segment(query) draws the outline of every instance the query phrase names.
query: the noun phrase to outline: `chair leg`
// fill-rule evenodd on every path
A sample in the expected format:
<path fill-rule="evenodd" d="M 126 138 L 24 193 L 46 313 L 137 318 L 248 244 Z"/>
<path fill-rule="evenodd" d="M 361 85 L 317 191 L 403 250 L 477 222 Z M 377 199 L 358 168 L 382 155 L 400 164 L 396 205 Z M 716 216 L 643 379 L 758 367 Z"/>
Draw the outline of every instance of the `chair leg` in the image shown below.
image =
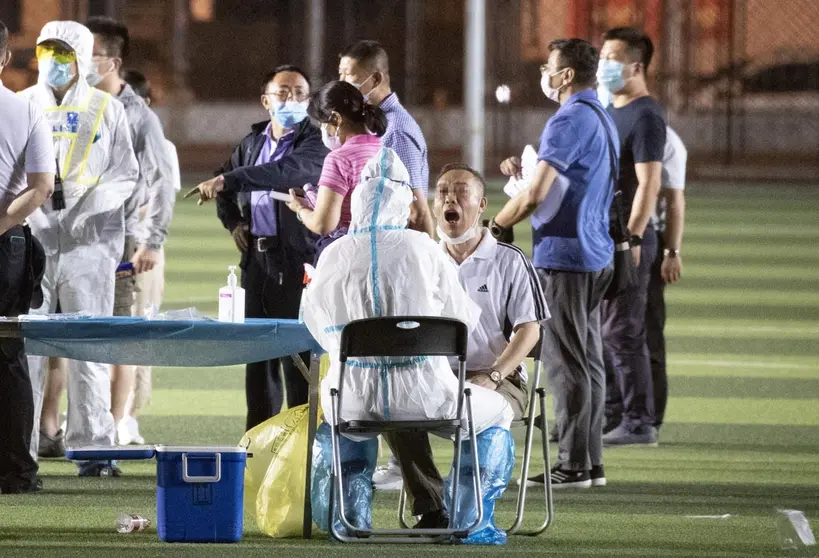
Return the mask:
<path fill-rule="evenodd" d="M 507 530 L 507 535 L 515 535 L 520 529 L 523 522 L 525 510 L 525 503 L 527 491 L 527 479 L 528 479 L 535 426 L 534 425 L 536 414 L 535 410 L 537 405 L 537 389 L 539 385 L 542 368 L 542 362 L 536 359 L 532 384 L 535 389 L 532 389 L 530 396 L 526 426 L 523 460 L 517 498 L 516 509 L 516 517 L 514 522 L 511 527 Z M 548 460 L 546 464 L 548 468 Z"/>
<path fill-rule="evenodd" d="M 519 531 L 518 534 L 532 536 L 537 536 L 546 531 L 553 522 L 554 512 L 553 492 L 552 488 L 550 467 L 551 463 L 549 442 L 548 441 L 548 428 L 546 394 L 545 388 L 537 388 L 540 404 L 540 409 L 543 420 L 541 435 L 541 439 L 544 461 L 544 494 L 546 509 L 546 518 L 543 524 L 538 528 L 534 530 L 525 532 Z"/>
<path fill-rule="evenodd" d="M 399 497 L 398 512 L 398 518 L 399 524 L 402 528 L 407 529 L 411 529 L 411 527 L 407 524 L 405 519 L 407 499 L 407 494 L 405 488 L 402 486 Z"/>
<path fill-rule="evenodd" d="M 475 497 L 475 503 L 477 511 L 477 516 L 473 524 L 466 530 L 471 532 L 479 525 L 483 519 L 483 504 L 481 488 L 480 467 L 478 452 L 477 436 L 475 431 L 471 395 L 471 390 L 467 388 L 465 391 L 468 422 L 473 461 L 473 486 Z"/>
<path fill-rule="evenodd" d="M 453 479 L 451 493 L 452 510 L 450 510 L 449 527 L 452 530 L 456 524 L 458 513 L 458 502 L 457 498 L 460 479 L 461 453 L 462 435 L 462 428 L 458 428 L 455 435 L 453 463 Z M 462 416 L 457 417 L 462 420 Z"/>
<path fill-rule="evenodd" d="M 339 517 L 342 527 L 355 534 L 354 538 L 339 531 L 336 526 L 333 506 L 330 507 L 330 531 L 333 537 L 342 542 L 354 542 L 363 537 L 368 537 L 369 533 L 354 526 L 347 520 L 343 494 L 344 490 L 340 451 L 340 446 L 338 424 L 338 391 L 332 388 L 331 393 L 332 402 L 331 407 L 333 423 L 331 430 L 331 436 L 333 460 L 333 474 L 331 478 L 331 490 L 335 488 L 335 499 L 338 503 Z"/>
<path fill-rule="evenodd" d="M 539 387 L 538 391 L 540 399 L 540 405 L 543 418 L 542 444 L 544 455 L 544 469 L 545 473 L 544 480 L 544 488 L 547 511 L 547 517 L 542 526 L 534 535 L 538 535 L 546 531 L 553 521 L 554 515 L 554 509 L 553 492 L 551 478 L 551 465 L 550 448 L 548 440 L 547 402 L 546 397 L 546 390 Z"/>

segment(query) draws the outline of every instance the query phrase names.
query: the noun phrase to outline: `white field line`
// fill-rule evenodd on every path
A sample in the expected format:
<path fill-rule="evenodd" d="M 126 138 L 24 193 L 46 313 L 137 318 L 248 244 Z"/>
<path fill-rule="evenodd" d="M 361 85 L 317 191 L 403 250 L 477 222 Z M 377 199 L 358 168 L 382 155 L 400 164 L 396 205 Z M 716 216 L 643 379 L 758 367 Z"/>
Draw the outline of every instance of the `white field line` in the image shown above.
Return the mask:
<path fill-rule="evenodd" d="M 800 363 L 783 363 L 760 361 L 722 360 L 675 359 L 671 357 L 668 364 L 713 366 L 720 367 L 753 368 L 774 369 L 814 369 L 819 368 L 819 366 Z"/>

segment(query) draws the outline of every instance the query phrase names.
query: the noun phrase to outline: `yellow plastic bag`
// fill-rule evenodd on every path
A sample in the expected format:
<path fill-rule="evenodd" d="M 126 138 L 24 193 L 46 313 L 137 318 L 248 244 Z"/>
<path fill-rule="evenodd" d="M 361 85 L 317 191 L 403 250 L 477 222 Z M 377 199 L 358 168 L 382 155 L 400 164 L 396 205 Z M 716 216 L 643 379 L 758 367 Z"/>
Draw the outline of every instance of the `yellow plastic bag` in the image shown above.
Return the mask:
<path fill-rule="evenodd" d="M 305 492 L 308 423 L 309 419 L 308 405 L 302 405 L 284 411 L 247 432 L 239 444 L 254 456 L 247 460 L 244 482 L 245 496 L 245 509 L 255 515 L 258 527 L 266 535 L 277 538 L 300 537 L 302 533 Z M 329 369 L 329 360 L 324 354 L 321 364 L 321 379 Z M 318 421 L 323 420 L 320 407 Z"/>
<path fill-rule="evenodd" d="M 266 447 L 266 454 L 263 460 L 270 460 L 256 492 L 252 492 L 247 496 L 255 505 L 256 518 L 259 529 L 268 536 L 280 538 L 300 536 L 302 532 L 303 514 L 305 492 L 308 418 L 308 409 L 306 404 L 286 411 L 263 424 L 268 425 L 267 433 L 260 438 L 269 438 L 271 443 Z M 251 475 L 251 482 L 255 480 L 257 474 L 255 470 Z"/>

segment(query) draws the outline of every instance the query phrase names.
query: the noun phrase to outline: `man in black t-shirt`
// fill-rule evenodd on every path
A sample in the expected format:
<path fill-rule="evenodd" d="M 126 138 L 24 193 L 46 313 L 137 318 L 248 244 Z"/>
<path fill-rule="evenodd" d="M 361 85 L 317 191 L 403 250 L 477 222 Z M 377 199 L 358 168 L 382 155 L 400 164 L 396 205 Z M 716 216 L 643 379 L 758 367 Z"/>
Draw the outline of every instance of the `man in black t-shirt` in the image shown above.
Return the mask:
<path fill-rule="evenodd" d="M 604 445 L 625 445 L 632 444 L 657 445 L 651 370 L 646 338 L 645 317 L 650 272 L 657 253 L 657 238 L 651 222 L 660 186 L 666 131 L 663 107 L 649 95 L 645 76 L 654 51 L 651 41 L 643 32 L 629 28 L 615 28 L 605 33 L 597 77 L 599 83 L 614 95 L 608 110 L 617 127 L 621 143 L 621 156 L 618 189 L 622 191 L 628 226 L 631 233 L 632 255 L 637 268 L 636 279 L 628 290 L 602 305 L 604 356 L 609 380 L 607 389 L 615 395 L 606 400 L 620 403 L 616 408 L 606 405 L 611 429 L 603 438 Z"/>

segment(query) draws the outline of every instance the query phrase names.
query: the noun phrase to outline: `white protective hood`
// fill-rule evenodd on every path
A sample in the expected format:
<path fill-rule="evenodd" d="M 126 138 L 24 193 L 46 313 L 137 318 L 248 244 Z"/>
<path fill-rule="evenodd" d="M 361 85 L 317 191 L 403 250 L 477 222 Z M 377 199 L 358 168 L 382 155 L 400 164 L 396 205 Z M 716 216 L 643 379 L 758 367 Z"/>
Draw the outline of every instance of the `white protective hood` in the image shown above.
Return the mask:
<path fill-rule="evenodd" d="M 322 384 L 322 405 L 326 420 L 331 421 L 329 389 L 338 386 L 339 372 L 338 352 L 341 330 L 350 321 L 369 317 L 411 315 L 435 316 L 459 319 L 471 327 L 477 322 L 480 312 L 460 285 L 456 269 L 429 235 L 406 229 L 412 198 L 407 170 L 391 149 L 383 148 L 368 163 L 362 173 L 362 181 L 352 193 L 350 232 L 328 247 L 321 256 L 311 283 L 304 293 L 304 321 L 311 333 L 330 355 L 331 369 Z M 360 359 L 349 361 L 345 375 L 341 416 L 345 420 L 413 420 L 434 419 L 454 416 L 457 403 L 457 380 L 445 357 L 400 359 Z M 490 411 L 482 422 L 484 428 L 497 423 L 505 412 L 503 399 L 490 391 L 476 388 L 472 391 L 485 391 L 492 401 L 481 405 Z"/>
<path fill-rule="evenodd" d="M 91 69 L 92 62 L 94 38 L 90 30 L 82 24 L 72 21 L 53 21 L 46 24 L 43 28 L 37 40 L 38 45 L 46 41 L 53 40 L 57 40 L 63 42 L 74 50 L 77 56 L 78 71 L 80 78 L 84 80 Z"/>
<path fill-rule="evenodd" d="M 406 228 L 408 223 L 413 195 L 409 185 L 410 181 L 409 174 L 405 166 L 392 149 L 382 148 L 367 164 L 362 171 L 360 184 L 355 188 L 351 197 L 351 220 L 349 232 L 355 234 L 369 231 L 374 227 L 383 230 L 394 230 Z"/>

